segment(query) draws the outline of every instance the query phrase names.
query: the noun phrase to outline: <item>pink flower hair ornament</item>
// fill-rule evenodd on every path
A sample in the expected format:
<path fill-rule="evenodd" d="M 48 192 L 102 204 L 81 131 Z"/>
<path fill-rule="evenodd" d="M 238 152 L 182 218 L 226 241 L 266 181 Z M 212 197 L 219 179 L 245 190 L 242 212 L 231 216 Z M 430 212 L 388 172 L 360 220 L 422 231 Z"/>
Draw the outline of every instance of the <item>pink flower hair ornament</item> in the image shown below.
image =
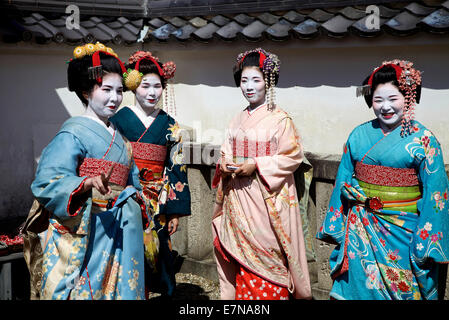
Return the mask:
<path fill-rule="evenodd" d="M 128 63 L 131 64 L 135 63 L 134 69 L 128 68 L 128 70 L 123 74 L 124 82 L 127 88 L 133 91 L 138 88 L 141 82 L 144 75 L 139 71 L 139 65 L 142 60 L 149 60 L 155 65 L 158 70 L 160 76 L 167 80 L 167 85 L 164 90 L 164 97 L 163 101 L 165 110 L 176 115 L 176 107 L 174 93 L 174 89 L 170 81 L 174 77 L 176 70 L 176 65 L 173 61 L 169 61 L 162 64 L 162 67 L 160 66 L 158 57 L 152 55 L 152 53 L 148 51 L 137 51 L 128 59 Z"/>

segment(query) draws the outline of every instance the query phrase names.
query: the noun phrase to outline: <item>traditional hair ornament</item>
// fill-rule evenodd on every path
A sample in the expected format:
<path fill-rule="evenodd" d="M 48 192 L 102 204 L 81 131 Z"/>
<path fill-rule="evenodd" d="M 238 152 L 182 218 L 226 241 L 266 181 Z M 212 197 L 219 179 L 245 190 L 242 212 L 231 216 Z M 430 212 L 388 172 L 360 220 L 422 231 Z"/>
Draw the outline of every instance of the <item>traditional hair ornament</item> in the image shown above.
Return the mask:
<path fill-rule="evenodd" d="M 265 87 L 267 95 L 267 104 L 269 109 L 273 109 L 275 105 L 275 89 L 274 91 L 275 83 L 275 76 L 279 74 L 280 70 L 280 61 L 277 55 L 272 53 L 268 52 L 261 48 L 258 48 L 241 53 L 237 57 L 237 63 L 240 68 L 244 60 L 248 54 L 253 53 L 259 53 L 259 67 L 264 75 Z"/>
<path fill-rule="evenodd" d="M 107 53 L 118 58 L 118 56 L 114 51 L 112 48 L 107 47 L 103 44 L 99 42 L 96 42 L 96 44 L 88 43 L 82 46 L 78 46 L 74 49 L 73 54 L 74 58 L 79 59 L 83 58 L 86 55 L 92 55 L 96 52 L 98 51 L 102 51 Z"/>
<path fill-rule="evenodd" d="M 413 62 L 395 59 L 391 61 L 384 61 L 381 66 L 375 68 L 371 74 L 367 85 L 356 88 L 356 96 L 369 95 L 372 93 L 372 81 L 375 73 L 386 66 L 390 66 L 394 68 L 396 72 L 396 77 L 399 84 L 399 89 L 406 94 L 404 94 L 405 99 L 404 106 L 404 114 L 402 120 L 401 136 L 407 135 L 413 132 L 412 122 L 414 118 L 414 108 L 416 104 L 416 96 L 417 88 L 421 83 L 422 79 L 421 76 L 422 72 L 413 68 Z"/>
<path fill-rule="evenodd" d="M 165 63 L 163 63 L 162 68 L 159 64 L 159 58 L 152 55 L 152 53 L 148 51 L 137 51 L 128 59 L 128 63 L 131 64 L 135 63 L 134 69 L 128 68 L 124 75 L 125 84 L 129 90 L 134 90 L 138 88 L 142 80 L 143 74 L 139 70 L 139 65 L 142 60 L 148 60 L 152 62 L 157 68 L 159 72 L 160 76 L 167 80 L 167 86 L 165 87 L 163 95 L 164 109 L 169 113 L 176 115 L 176 108 L 174 96 L 174 89 L 171 80 L 174 77 L 176 69 L 176 65 L 173 61 L 169 61 Z"/>
<path fill-rule="evenodd" d="M 88 43 L 82 46 L 79 46 L 74 49 L 73 53 L 74 59 L 80 59 L 87 55 L 92 56 L 92 67 L 89 67 L 88 70 L 89 79 L 94 79 L 100 84 L 102 81 L 103 72 L 99 54 L 101 52 L 114 57 L 118 60 L 123 73 L 127 72 L 122 62 L 112 48 L 107 47 L 103 44 L 99 42 L 95 43 L 97 44 Z M 72 60 L 70 58 L 69 62 Z"/>

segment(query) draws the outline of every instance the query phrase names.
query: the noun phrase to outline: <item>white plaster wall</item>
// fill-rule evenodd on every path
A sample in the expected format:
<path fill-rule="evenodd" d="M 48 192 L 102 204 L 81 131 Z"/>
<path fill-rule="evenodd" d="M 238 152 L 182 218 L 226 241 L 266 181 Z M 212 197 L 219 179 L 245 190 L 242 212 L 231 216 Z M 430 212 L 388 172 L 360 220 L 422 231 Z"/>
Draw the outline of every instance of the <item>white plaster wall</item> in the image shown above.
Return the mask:
<path fill-rule="evenodd" d="M 398 58 L 413 61 L 418 69 L 424 72 L 421 102 L 416 108 L 416 118 L 433 131 L 442 145 L 446 164 L 449 160 L 449 113 L 447 109 L 449 102 L 449 42 L 428 36 L 405 38 L 386 38 L 382 41 L 339 40 L 318 42 L 301 42 L 294 45 L 275 44 L 271 42 L 263 47 L 276 53 L 281 61 L 281 72 L 276 95 L 278 104 L 291 115 L 303 139 L 305 150 L 325 154 L 340 154 L 344 142 L 354 127 L 374 117 L 373 111 L 366 106 L 363 97 L 356 98 L 355 89 L 371 71 L 383 61 Z M 156 53 L 164 60 L 173 60 L 177 63 L 176 90 L 177 119 L 181 123 L 197 130 L 196 141 L 222 144 L 224 131 L 233 116 L 247 104 L 239 89 L 235 87 L 232 75 L 232 66 L 238 53 L 259 46 L 258 44 L 240 43 L 234 46 L 216 46 L 209 44 L 190 50 L 186 48 L 173 50 L 169 45 L 146 45 L 145 49 Z"/>
<path fill-rule="evenodd" d="M 359 85 L 366 75 L 383 60 L 397 57 L 409 59 L 415 62 L 417 68 L 424 71 L 424 86 L 421 103 L 417 108 L 417 118 L 433 131 L 442 144 L 446 163 L 449 161 L 449 115 L 447 108 L 449 97 L 449 42 L 446 37 L 425 35 L 405 38 L 387 38 L 362 40 L 355 38 L 304 41 L 296 40 L 285 43 L 265 42 L 261 44 L 238 41 L 234 43 L 215 42 L 207 44 L 192 42 L 184 44 L 145 44 L 143 49 L 153 51 L 162 61 L 173 60 L 178 64 L 175 85 L 177 112 L 176 118 L 183 125 L 196 129 L 197 142 L 222 143 L 224 131 L 233 115 L 244 107 L 246 102 L 234 82 L 232 75 L 232 66 L 238 53 L 257 46 L 261 46 L 278 54 L 281 60 L 281 74 L 277 92 L 277 103 L 291 114 L 303 139 L 305 149 L 316 153 L 339 154 L 348 135 L 355 126 L 373 117 L 372 111 L 367 108 L 362 98 L 356 98 L 354 86 Z M 76 96 L 66 90 L 66 62 L 71 56 L 73 46 L 52 44 L 44 45 L 22 43 L 15 45 L 0 44 L 1 95 L 0 140 L 0 175 L 2 179 L 0 186 L 0 217 L 23 216 L 28 212 L 32 197 L 29 187 L 34 177 L 35 163 L 43 148 L 51 139 L 65 120 L 83 110 Z M 136 49 L 141 48 L 141 44 L 131 47 L 119 48 L 112 46 L 124 60 Z M 132 103 L 133 95 L 127 92 L 124 103 Z"/>

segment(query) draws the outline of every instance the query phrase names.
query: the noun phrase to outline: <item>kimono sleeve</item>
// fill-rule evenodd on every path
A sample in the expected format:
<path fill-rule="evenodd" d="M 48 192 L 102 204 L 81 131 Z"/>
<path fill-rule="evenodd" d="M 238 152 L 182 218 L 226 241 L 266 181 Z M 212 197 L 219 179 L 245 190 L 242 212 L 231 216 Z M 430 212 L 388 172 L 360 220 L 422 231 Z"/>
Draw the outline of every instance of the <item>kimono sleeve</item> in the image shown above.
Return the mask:
<path fill-rule="evenodd" d="M 167 197 L 163 212 L 167 215 L 175 214 L 180 215 L 191 215 L 190 201 L 191 203 L 189 187 L 187 179 L 187 169 L 184 161 L 182 139 L 180 135 L 180 129 L 177 123 L 175 122 L 169 125 L 169 135 L 167 153 L 165 164 L 166 165 L 165 172 L 169 185 Z"/>
<path fill-rule="evenodd" d="M 52 213 L 62 219 L 77 215 L 80 211 L 83 203 L 87 198 L 74 197 L 82 188 L 86 177 L 79 177 L 77 173 L 78 164 L 85 157 L 86 153 L 85 149 L 77 137 L 68 132 L 59 132 L 55 137 L 43 151 L 41 155 L 35 178 L 31 185 L 32 192 L 36 199 Z"/>
<path fill-rule="evenodd" d="M 415 140 L 422 145 L 425 156 L 420 163 L 418 176 L 422 184 L 422 197 L 418 202 L 419 217 L 417 225 L 415 229 L 410 249 L 418 265 L 422 265 L 430 260 L 439 263 L 449 263 L 449 211 L 448 192 L 449 187 L 448 178 L 445 169 L 441 147 L 437 140 L 429 131 L 425 130 L 423 135 L 419 141 Z"/>
<path fill-rule="evenodd" d="M 276 135 L 278 146 L 277 151 L 275 155 L 257 157 L 253 158 L 256 164 L 257 169 L 265 185 L 272 193 L 280 190 L 288 176 L 294 173 L 304 159 L 303 150 L 297 131 L 291 118 L 287 117 L 279 122 Z"/>
<path fill-rule="evenodd" d="M 131 169 L 128 178 L 127 185 L 129 186 L 133 186 L 140 192 L 142 191 L 142 187 L 140 183 L 139 176 L 139 172 L 138 168 L 135 163 L 133 159 L 131 162 Z"/>
<path fill-rule="evenodd" d="M 346 183 L 351 183 L 354 170 L 354 164 L 351 153 L 350 137 L 344 146 L 344 150 L 338 170 L 334 187 L 328 207 L 328 209 L 316 238 L 334 244 L 342 244 L 345 236 L 345 227 L 344 212 L 346 212 L 348 208 L 348 204 L 344 195 L 342 189 Z"/>

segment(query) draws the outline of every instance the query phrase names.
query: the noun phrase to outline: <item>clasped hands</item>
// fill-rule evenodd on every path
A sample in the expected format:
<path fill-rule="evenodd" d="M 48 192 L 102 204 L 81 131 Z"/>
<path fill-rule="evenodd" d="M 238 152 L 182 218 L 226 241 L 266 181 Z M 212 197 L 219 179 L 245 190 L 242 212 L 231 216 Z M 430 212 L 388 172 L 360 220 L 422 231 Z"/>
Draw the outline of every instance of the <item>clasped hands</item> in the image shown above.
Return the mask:
<path fill-rule="evenodd" d="M 230 162 L 226 162 L 224 158 L 220 165 L 220 170 L 222 174 L 223 177 L 226 177 L 230 175 L 237 176 L 251 176 L 256 169 L 257 169 L 256 164 L 253 159 L 248 159 L 243 162 L 245 163 L 239 164 L 232 163 Z M 229 169 L 228 166 L 238 167 L 234 170 Z"/>

